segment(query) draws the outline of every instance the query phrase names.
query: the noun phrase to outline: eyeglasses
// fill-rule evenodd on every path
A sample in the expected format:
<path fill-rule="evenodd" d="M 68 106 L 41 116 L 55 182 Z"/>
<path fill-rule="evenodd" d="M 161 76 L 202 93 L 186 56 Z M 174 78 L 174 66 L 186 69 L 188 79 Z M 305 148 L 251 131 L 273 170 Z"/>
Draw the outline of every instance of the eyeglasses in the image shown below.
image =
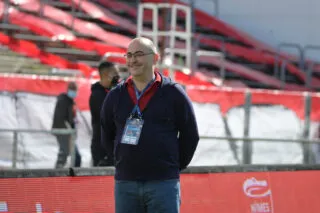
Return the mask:
<path fill-rule="evenodd" d="M 153 52 L 148 53 L 144 53 L 139 51 L 139 52 L 132 53 L 128 53 L 124 55 L 125 58 L 130 59 L 133 57 L 136 58 L 142 57 L 142 56 L 154 54 Z"/>

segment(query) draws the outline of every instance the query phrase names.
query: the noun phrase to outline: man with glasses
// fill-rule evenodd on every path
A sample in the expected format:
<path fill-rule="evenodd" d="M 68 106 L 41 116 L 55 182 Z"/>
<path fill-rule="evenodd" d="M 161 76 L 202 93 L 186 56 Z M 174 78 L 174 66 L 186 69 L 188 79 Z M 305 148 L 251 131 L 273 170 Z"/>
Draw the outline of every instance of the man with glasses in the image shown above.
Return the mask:
<path fill-rule="evenodd" d="M 113 166 L 113 158 L 106 158 L 106 152 L 101 145 L 101 136 L 100 115 L 100 111 L 104 100 L 107 94 L 112 87 L 116 86 L 119 80 L 119 76 L 118 71 L 114 64 L 110 62 L 105 61 L 100 64 L 98 68 L 100 79 L 100 81 L 92 85 L 91 89 L 91 93 L 89 101 L 91 116 L 93 134 L 92 136 L 91 151 L 93 162 L 93 166 Z"/>
<path fill-rule="evenodd" d="M 178 213 L 180 208 L 180 171 L 186 168 L 193 156 L 199 140 L 198 130 L 192 104 L 181 86 L 155 71 L 155 66 L 159 58 L 158 52 L 152 41 L 146 38 L 135 38 L 129 44 L 126 55 L 127 65 L 131 75 L 124 83 L 120 84 L 108 94 L 104 102 L 101 113 L 102 142 L 108 151 L 107 156 L 115 156 L 115 203 L 116 213 Z"/>

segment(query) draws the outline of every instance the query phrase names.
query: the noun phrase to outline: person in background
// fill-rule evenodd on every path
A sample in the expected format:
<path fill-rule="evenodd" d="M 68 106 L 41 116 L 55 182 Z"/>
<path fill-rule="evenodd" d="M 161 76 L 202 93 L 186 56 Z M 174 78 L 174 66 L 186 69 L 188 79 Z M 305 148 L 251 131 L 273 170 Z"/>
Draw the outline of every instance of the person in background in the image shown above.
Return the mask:
<path fill-rule="evenodd" d="M 101 140 L 100 112 L 101 107 L 105 98 L 108 93 L 114 86 L 118 84 L 119 80 L 119 74 L 117 69 L 115 65 L 110 62 L 105 61 L 101 62 L 98 68 L 100 79 L 100 81 L 95 83 L 91 87 L 91 94 L 89 99 L 89 103 L 91 115 L 92 130 L 93 130 L 91 145 L 91 153 L 93 162 L 93 166 L 113 166 L 113 159 L 106 157 L 106 152 L 101 145 Z"/>
<path fill-rule="evenodd" d="M 127 80 L 128 77 L 129 79 L 130 74 L 127 67 L 126 66 L 122 66 L 120 67 L 119 68 L 119 72 L 120 80 L 123 82 Z"/>
<path fill-rule="evenodd" d="M 106 148 L 108 157 L 114 155 L 115 161 L 115 213 L 125 213 L 129 212 L 140 213 L 180 213 L 180 171 L 186 168 L 194 155 L 199 139 L 198 129 L 192 104 L 184 90 L 181 86 L 155 71 L 155 65 L 160 57 L 152 41 L 146 38 L 136 38 L 131 41 L 128 47 L 126 56 L 127 64 L 131 76 L 125 81 L 109 92 L 103 104 L 101 112 L 101 141 Z"/>
<path fill-rule="evenodd" d="M 74 100 L 77 95 L 77 90 L 78 92 L 77 86 L 75 82 L 70 82 L 67 87 L 67 92 L 63 93 L 58 96 L 54 112 L 52 128 L 57 129 L 66 128 L 70 128 L 76 129 L 76 105 Z M 63 135 L 55 134 L 59 145 L 59 150 L 56 163 L 54 168 L 62 168 L 66 165 L 67 157 L 71 154 L 72 140 L 72 135 Z M 77 167 L 81 167 L 81 156 L 78 149 L 75 144 L 75 161 L 73 166 Z"/>

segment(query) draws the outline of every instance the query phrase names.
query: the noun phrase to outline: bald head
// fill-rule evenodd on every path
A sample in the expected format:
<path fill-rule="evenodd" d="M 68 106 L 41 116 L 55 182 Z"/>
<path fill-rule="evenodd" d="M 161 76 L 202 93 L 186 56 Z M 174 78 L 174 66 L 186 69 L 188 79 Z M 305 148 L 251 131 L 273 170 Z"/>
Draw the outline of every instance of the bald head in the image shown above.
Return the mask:
<path fill-rule="evenodd" d="M 138 37 L 134 39 L 133 39 L 129 44 L 128 50 L 132 45 L 137 45 L 137 44 L 142 47 L 146 50 L 147 50 L 155 54 L 158 54 L 157 49 L 153 42 L 149 39 L 144 37 Z"/>

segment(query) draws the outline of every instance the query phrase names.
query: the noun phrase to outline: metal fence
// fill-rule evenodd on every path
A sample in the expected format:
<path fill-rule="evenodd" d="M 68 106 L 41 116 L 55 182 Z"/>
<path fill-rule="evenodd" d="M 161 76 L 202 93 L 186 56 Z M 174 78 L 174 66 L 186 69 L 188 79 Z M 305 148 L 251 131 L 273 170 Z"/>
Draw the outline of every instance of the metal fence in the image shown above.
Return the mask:
<path fill-rule="evenodd" d="M 230 122 L 228 124 L 228 115 L 222 117 L 224 131 L 226 136 L 221 136 L 201 134 L 201 140 L 220 141 L 223 143 L 227 142 L 238 164 L 252 164 L 253 144 L 261 142 L 274 143 L 279 143 L 283 142 L 288 143 L 300 143 L 303 155 L 303 159 L 302 163 L 306 164 L 310 164 L 314 163 L 314 156 L 312 150 L 312 144 L 320 144 L 319 140 L 310 140 L 310 124 L 311 102 L 310 96 L 305 96 L 305 119 L 303 122 L 302 128 L 298 138 L 293 136 L 292 138 L 275 138 L 273 134 L 271 137 L 251 137 L 250 134 L 251 125 L 250 121 L 253 115 L 251 113 L 253 106 L 251 102 L 251 94 L 247 93 L 245 97 L 245 104 L 243 108 L 243 124 L 236 128 L 242 128 L 242 137 L 232 135 L 231 131 Z M 29 129 L 0 129 L 0 133 L 9 133 L 12 140 L 12 167 L 17 168 L 17 162 L 23 162 L 23 160 L 19 160 L 19 156 L 23 156 L 18 151 L 18 147 L 23 145 L 23 141 L 18 139 L 25 134 L 33 135 L 30 140 L 34 140 L 37 146 L 41 147 L 44 143 L 40 144 L 42 140 L 49 140 L 48 135 L 53 135 L 58 133 L 65 134 L 71 134 L 75 133 L 74 130 L 57 130 Z M 242 159 L 238 156 L 237 151 L 238 148 L 235 142 L 243 142 L 241 151 Z M 19 105 L 19 96 L 16 96 L 15 105 Z M 72 158 L 71 162 L 74 162 L 74 152 L 71 153 Z M 32 117 L 38 113 L 34 110 Z M 18 122 L 21 122 L 21 118 L 17 118 Z M 213 115 L 209 115 L 214 119 L 216 119 Z M 25 116 L 23 119 L 27 119 Z M 206 119 L 210 119 L 208 116 Z M 3 139 L 1 139 L 2 143 Z M 74 146 L 74 139 L 73 144 Z"/>
<path fill-rule="evenodd" d="M 237 164 L 251 164 L 255 162 L 252 158 L 254 155 L 253 144 L 260 146 L 265 142 L 269 143 L 271 148 L 276 143 L 297 143 L 301 145 L 294 148 L 296 150 L 300 148 L 303 158 L 299 163 L 309 164 L 314 163 L 314 153 L 311 146 L 319 144 L 319 140 L 311 140 L 310 138 L 315 123 L 311 123 L 312 101 L 311 97 L 308 92 L 304 97 L 304 105 L 300 106 L 305 115 L 303 120 L 298 119 L 293 113 L 294 118 L 293 122 L 298 122 L 300 125 L 288 134 L 280 136 L 275 132 L 284 131 L 279 129 L 272 130 L 269 133 L 255 134 L 254 126 L 257 124 L 253 119 L 258 115 L 256 110 L 257 106 L 252 103 L 252 94 L 248 91 L 245 96 L 244 105 L 235 109 L 240 110 L 241 116 L 236 118 L 238 124 L 234 124 L 234 116 L 229 111 L 226 115 L 221 115 L 220 109 L 211 109 L 207 112 L 198 107 L 200 105 L 205 108 L 206 104 L 198 104 L 196 113 L 202 110 L 203 114 L 202 119 L 198 118 L 198 123 L 205 122 L 205 127 L 200 130 L 201 140 L 205 143 L 216 144 L 220 143 L 227 147 L 229 154 L 232 153 Z M 19 152 L 19 148 L 33 150 L 29 147 L 24 147 L 24 143 L 36 148 L 34 155 L 43 155 L 40 149 L 43 147 L 47 150 L 58 148 L 56 140 L 53 136 L 60 131 L 63 134 L 73 134 L 72 130 L 49 130 L 55 101 L 55 97 L 50 97 L 38 95 L 31 95 L 16 93 L 3 93 L 0 97 L 0 106 L 3 110 L 0 114 L 1 119 L 0 134 L 0 140 L 2 143 L 2 149 L 0 149 L 0 157 L 9 159 L 12 167 L 19 168 L 18 163 L 27 162 L 20 158 L 29 158 L 23 153 Z M 78 130 L 80 143 L 89 156 L 89 150 L 91 134 L 89 121 L 91 116 L 89 112 L 82 112 L 80 116 L 81 122 L 80 129 Z M 267 112 L 265 114 L 272 123 L 269 126 L 276 122 L 276 116 Z M 56 156 L 51 153 L 51 157 L 45 156 L 45 159 L 53 160 Z M 7 119 L 12 119 L 13 125 L 8 125 Z M 214 121 L 206 123 L 210 119 L 217 120 L 221 119 L 221 122 Z M 264 121 L 258 121 L 258 125 L 263 125 Z M 72 161 L 75 159 L 72 153 Z M 203 130 L 204 128 L 213 130 Z M 287 152 L 284 148 L 283 152 Z M 238 144 L 241 143 L 241 148 Z M 213 104 L 212 107 L 217 106 Z M 282 163 L 289 163 L 287 161 Z M 218 128 L 222 129 L 217 131 Z"/>
<path fill-rule="evenodd" d="M 23 147 L 23 143 L 19 140 L 20 136 L 24 133 L 31 134 L 37 134 L 41 134 L 43 138 L 47 138 L 44 140 L 48 140 L 48 134 L 53 136 L 58 135 L 70 135 L 71 139 L 70 142 L 71 152 L 70 150 L 71 162 L 71 166 L 74 165 L 75 159 L 75 146 L 76 130 L 71 128 L 67 129 L 57 129 L 47 130 L 27 129 L 0 129 L 0 134 L 3 133 L 10 133 L 12 138 L 12 144 L 11 163 L 12 163 L 11 167 L 13 168 L 17 168 L 18 161 L 19 163 L 20 161 L 23 165 L 23 159 L 19 158 L 20 153 L 21 155 L 21 151 L 19 154 L 19 147 Z M 40 150 L 41 148 L 41 144 L 36 145 L 40 146 Z M 7 150 L 9 149 L 4 149 Z"/>
<path fill-rule="evenodd" d="M 292 142 L 301 144 L 303 152 L 303 163 L 309 164 L 314 162 L 314 157 L 311 150 L 311 145 L 314 144 L 320 143 L 319 140 L 309 140 L 310 132 L 310 114 L 312 109 L 311 106 L 311 98 L 309 94 L 305 96 L 304 110 L 305 116 L 302 133 L 300 139 L 292 138 L 293 139 L 265 138 L 256 138 L 250 137 L 250 123 L 252 102 L 250 93 L 247 93 L 245 97 L 243 129 L 243 137 L 234 137 L 229 134 L 225 137 L 217 136 L 208 136 L 202 135 L 201 139 L 223 140 L 229 142 L 232 150 L 235 150 L 234 141 L 243 141 L 242 152 L 242 161 L 238 160 L 239 164 L 252 164 L 252 144 L 256 142 Z M 19 156 L 18 149 L 20 144 L 19 141 L 19 137 L 24 134 L 49 134 L 51 135 L 59 133 L 64 134 L 74 134 L 74 130 L 54 130 L 32 129 L 0 129 L 0 133 L 7 133 L 12 134 L 12 163 L 11 167 L 16 168 L 19 161 Z M 320 47 L 312 46 L 307 46 L 303 48 L 294 44 L 287 44 L 281 43 L 278 48 L 276 57 L 275 70 L 275 75 L 279 76 L 279 70 L 281 75 L 281 79 L 285 85 L 286 76 L 285 71 L 285 63 L 281 68 L 279 63 L 281 50 L 284 48 L 293 47 L 299 50 L 299 68 L 304 70 L 307 65 L 304 62 L 305 58 L 304 56 L 306 51 L 313 50 L 319 50 Z M 312 72 L 314 64 L 313 63 L 308 65 L 308 72 L 306 72 L 307 78 L 306 87 L 311 88 L 311 79 L 313 74 Z M 214 39 L 223 41 L 222 42 L 221 50 L 224 56 L 224 46 L 225 40 L 215 37 Z M 221 76 L 224 80 L 225 72 L 224 67 L 221 66 Z M 216 13 L 217 17 L 219 13 L 218 8 L 218 1 L 214 1 L 216 6 Z M 74 151 L 71 155 L 72 160 L 70 161 L 74 162 Z M 7 17 L 7 9 L 5 9 L 5 17 Z M 228 128 L 226 124 L 226 132 L 228 132 Z M 7 18 L 3 18 L 4 22 L 8 19 Z M 190 5 L 194 5 L 192 0 Z M 47 2 L 43 1 L 41 5 Z"/>
<path fill-rule="evenodd" d="M 293 138 L 289 139 L 269 138 L 265 137 L 248 137 L 212 136 L 207 136 L 201 135 L 200 140 L 205 139 L 227 141 L 233 143 L 240 141 L 244 142 L 242 151 L 243 159 L 242 163 L 239 159 L 238 165 L 247 165 L 251 163 L 252 149 L 252 143 L 266 142 L 271 143 L 277 143 L 281 142 L 292 143 L 300 143 L 304 151 L 304 157 L 305 161 L 304 164 L 314 164 L 314 159 L 310 145 L 315 144 L 320 144 L 320 140 L 304 139 L 297 139 Z M 71 135 L 72 140 L 70 145 L 72 147 L 70 155 L 71 161 L 71 168 L 74 164 L 75 160 L 75 138 L 76 130 L 72 129 L 57 129 L 47 130 L 25 129 L 0 129 L 0 133 L 10 133 L 12 138 L 12 142 L 11 165 L 12 168 L 19 168 L 17 163 L 23 163 L 24 159 L 21 157 L 22 153 L 18 151 L 22 144 L 21 140 L 18 139 L 23 133 L 30 134 L 38 134 L 63 135 Z M 41 148 L 41 144 L 37 144 Z"/>

